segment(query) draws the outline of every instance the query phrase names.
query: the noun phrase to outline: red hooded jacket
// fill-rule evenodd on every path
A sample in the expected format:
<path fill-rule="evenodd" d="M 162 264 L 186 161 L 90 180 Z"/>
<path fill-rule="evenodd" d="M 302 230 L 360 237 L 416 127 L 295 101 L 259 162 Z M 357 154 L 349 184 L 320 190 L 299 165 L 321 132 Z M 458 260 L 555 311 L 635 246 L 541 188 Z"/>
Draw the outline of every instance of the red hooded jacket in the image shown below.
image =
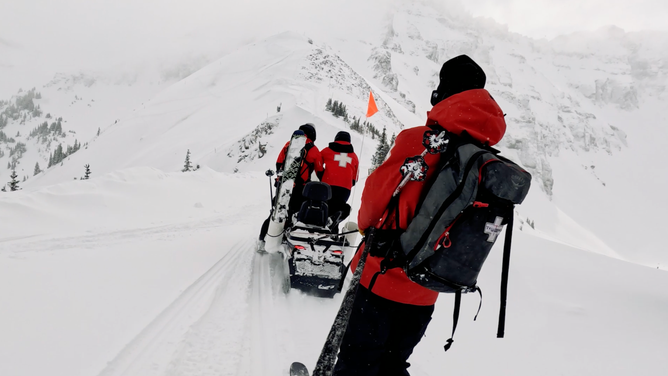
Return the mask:
<path fill-rule="evenodd" d="M 407 158 L 419 155 L 425 150 L 422 144 L 424 132 L 432 128 L 421 126 L 400 131 L 384 163 L 380 166 L 367 178 L 362 195 L 362 202 L 358 217 L 359 228 L 364 230 L 370 227 L 379 227 L 385 222 L 384 228 L 394 228 L 396 221 L 392 212 L 389 219 L 385 221 L 387 207 L 394 191 L 402 179 L 400 168 Z M 488 92 L 483 89 L 467 90 L 452 96 L 437 104 L 428 114 L 427 125 L 438 125 L 455 134 L 461 134 L 464 130 L 479 141 L 491 145 L 496 144 L 504 134 L 506 127 L 502 111 Z M 374 294 L 399 303 L 423 306 L 434 304 L 438 296 L 438 292 L 423 287 L 409 280 L 402 268 L 389 269 L 384 275 L 379 275 L 372 290 Z M 414 217 L 416 208 L 426 184 L 432 181 L 438 169 L 439 155 L 426 154 L 424 158 L 429 167 L 425 180 L 409 182 L 400 193 L 398 203 L 399 227 L 405 230 Z M 368 256 L 360 283 L 367 288 L 374 274 L 380 270 L 381 257 Z M 354 256 L 351 268 L 356 269 L 361 251 Z"/>
<path fill-rule="evenodd" d="M 352 146 L 349 142 L 341 141 L 330 142 L 329 146 L 321 151 L 322 156 L 325 167 L 324 173 L 322 176 L 321 181 L 332 186 L 342 187 L 350 190 L 354 184 L 358 179 L 358 170 L 359 162 Z"/>

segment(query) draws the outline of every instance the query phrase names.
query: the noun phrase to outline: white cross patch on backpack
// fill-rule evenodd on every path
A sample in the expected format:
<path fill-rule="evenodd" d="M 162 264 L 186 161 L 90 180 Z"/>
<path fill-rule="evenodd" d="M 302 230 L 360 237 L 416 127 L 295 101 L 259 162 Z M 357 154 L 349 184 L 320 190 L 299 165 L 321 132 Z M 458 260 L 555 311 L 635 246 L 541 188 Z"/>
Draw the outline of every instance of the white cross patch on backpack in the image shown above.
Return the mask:
<path fill-rule="evenodd" d="M 496 216 L 494 223 L 487 222 L 485 225 L 484 233 L 489 235 L 487 242 L 494 243 L 496 239 L 501 232 L 503 228 L 502 223 L 504 218 Z"/>

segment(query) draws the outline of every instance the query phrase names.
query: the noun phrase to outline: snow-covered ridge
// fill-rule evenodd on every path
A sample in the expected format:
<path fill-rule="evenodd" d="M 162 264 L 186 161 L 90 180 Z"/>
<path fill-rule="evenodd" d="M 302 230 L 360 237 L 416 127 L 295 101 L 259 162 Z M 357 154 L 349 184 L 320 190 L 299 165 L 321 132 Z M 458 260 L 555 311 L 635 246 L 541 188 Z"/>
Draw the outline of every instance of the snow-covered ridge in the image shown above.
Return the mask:
<path fill-rule="evenodd" d="M 73 164 L 66 160 L 57 173 L 50 171 L 38 180 L 40 186 L 61 181 L 63 175 L 76 174 L 80 163 L 90 164 L 99 174 L 137 165 L 147 165 L 169 171 L 179 167 L 187 149 L 191 150 L 195 162 L 228 172 L 260 168 L 257 162 L 248 167 L 248 162 L 261 159 L 265 154 L 274 155 L 277 147 L 296 127 L 306 122 L 316 122 L 322 139 L 332 139 L 338 130 L 347 129 L 348 125 L 325 110 L 328 99 L 336 99 L 347 104 L 350 113 L 360 118 L 365 113 L 370 85 L 338 56 L 315 44 L 308 38 L 295 33 L 283 33 L 258 43 L 244 47 L 220 59 L 169 87 L 134 109 L 132 114 L 103 127 L 95 142 L 95 147 L 71 157 Z M 403 126 L 383 99 L 379 98 L 377 102 L 381 112 L 372 121 L 381 123 L 396 132 Z M 56 78 L 52 87 L 65 88 L 85 86 L 93 82 L 85 76 Z M 274 124 L 272 132 L 252 130 L 270 123 Z M 124 151 L 121 156 L 114 151 L 122 144 Z M 260 165 L 273 165 L 270 161 L 261 161 Z M 259 151 L 260 145 L 266 145 L 266 150 Z"/>

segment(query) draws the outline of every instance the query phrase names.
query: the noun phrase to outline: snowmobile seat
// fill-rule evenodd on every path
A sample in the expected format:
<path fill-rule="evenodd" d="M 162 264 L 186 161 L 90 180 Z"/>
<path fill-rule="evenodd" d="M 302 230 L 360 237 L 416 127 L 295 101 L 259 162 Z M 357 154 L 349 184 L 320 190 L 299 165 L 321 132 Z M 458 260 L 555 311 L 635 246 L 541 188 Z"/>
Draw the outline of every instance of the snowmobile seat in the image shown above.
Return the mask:
<path fill-rule="evenodd" d="M 309 182 L 304 187 L 302 194 L 306 200 L 302 203 L 301 208 L 298 214 L 297 220 L 306 224 L 323 227 L 327 225 L 328 217 L 328 208 L 326 201 L 332 197 L 330 185 L 320 182 Z"/>

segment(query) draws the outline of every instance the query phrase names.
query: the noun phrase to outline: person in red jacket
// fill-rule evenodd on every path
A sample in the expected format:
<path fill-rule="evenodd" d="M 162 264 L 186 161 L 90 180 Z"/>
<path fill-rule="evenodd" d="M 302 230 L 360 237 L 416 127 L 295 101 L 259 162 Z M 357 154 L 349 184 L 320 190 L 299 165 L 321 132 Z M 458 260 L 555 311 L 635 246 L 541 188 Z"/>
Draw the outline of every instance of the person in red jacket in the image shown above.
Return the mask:
<path fill-rule="evenodd" d="M 306 143 L 304 149 L 304 155 L 300 169 L 299 175 L 295 181 L 293 191 L 288 208 L 288 220 L 286 225 L 290 222 L 293 214 L 298 212 L 304 200 L 302 193 L 305 184 L 311 181 L 311 177 L 312 173 L 320 174 L 324 171 L 322 156 L 319 150 L 314 143 L 316 136 L 316 131 L 314 125 L 310 123 L 306 123 L 298 128 L 302 130 L 306 136 Z M 283 169 L 290 141 L 288 141 L 282 149 L 277 158 L 276 165 L 276 169 L 279 176 Z M 258 245 L 258 251 L 264 251 L 264 239 L 269 228 L 270 217 L 268 217 L 262 225 Z"/>
<path fill-rule="evenodd" d="M 329 143 L 329 146 L 321 151 L 325 170 L 319 177 L 321 181 L 330 185 L 332 193 L 332 197 L 328 202 L 329 210 L 329 214 L 335 221 L 339 222 L 346 218 L 350 212 L 350 208 L 346 203 L 350 195 L 352 188 L 358 179 L 358 169 L 359 163 L 358 158 L 351 143 L 351 138 L 348 132 L 342 131 L 337 133 L 333 142 Z"/>
<path fill-rule="evenodd" d="M 420 155 L 425 150 L 422 142 L 425 132 L 434 128 L 442 128 L 456 135 L 471 138 L 473 142 L 490 145 L 496 144 L 504 134 L 506 128 L 503 113 L 493 98 L 484 88 L 486 77 L 482 69 L 469 56 L 461 55 L 445 62 L 441 69 L 439 86 L 432 94 L 431 102 L 434 107 L 428 112 L 426 125 L 408 129 L 400 132 L 384 163 L 367 178 L 363 192 L 361 206 L 358 216 L 359 229 L 405 230 L 415 215 L 423 190 L 437 174 L 440 155 L 425 154 L 424 159 L 428 167 L 423 181 L 411 181 L 404 186 L 393 209 L 387 210 L 393 193 L 402 180 L 400 169 L 407 159 Z M 370 376 L 379 375 L 388 376 L 409 375 L 407 360 L 424 334 L 431 319 L 438 293 L 413 282 L 408 278 L 402 268 L 393 268 L 380 275 L 382 255 L 369 253 L 355 299 L 350 320 L 339 353 L 334 376 Z M 352 262 L 351 269 L 356 269 L 363 248 L 359 249 Z M 377 274 L 376 278 L 370 291 L 371 279 Z M 377 239 L 377 244 L 385 239 Z M 387 233 L 379 230 L 377 234 Z"/>

